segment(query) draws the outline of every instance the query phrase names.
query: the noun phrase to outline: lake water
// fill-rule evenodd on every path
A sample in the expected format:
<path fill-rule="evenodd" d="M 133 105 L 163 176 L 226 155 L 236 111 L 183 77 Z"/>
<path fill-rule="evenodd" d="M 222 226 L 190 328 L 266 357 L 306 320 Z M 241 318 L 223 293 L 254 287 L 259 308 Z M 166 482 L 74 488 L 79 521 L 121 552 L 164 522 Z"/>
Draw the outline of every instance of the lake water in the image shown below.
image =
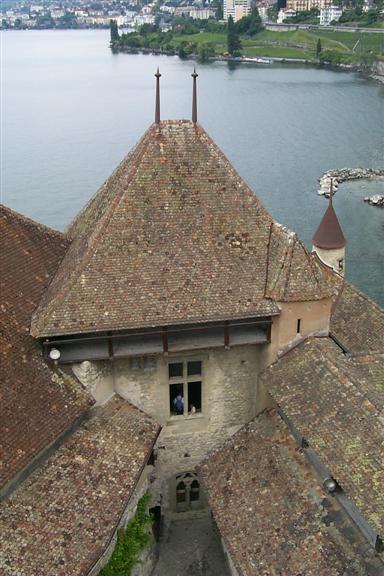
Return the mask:
<path fill-rule="evenodd" d="M 114 54 L 108 49 L 109 31 L 16 31 L 0 33 L 2 48 L 2 203 L 43 223 L 62 230 L 108 176 L 154 119 L 154 71 L 160 66 L 162 118 L 190 118 L 193 63 L 176 57 Z M 230 68 L 225 62 L 198 66 L 199 120 L 276 219 L 296 231 L 308 246 L 326 207 L 326 201 L 317 195 L 317 180 L 327 169 L 346 167 L 377 167 L 383 165 L 384 87 L 349 73 L 320 70 L 308 67 L 242 65 Z M 363 196 L 384 192 L 384 182 L 351 182 L 341 186 L 335 198 L 336 211 L 348 241 L 346 266 L 347 278 L 384 306 L 384 210 L 362 203 Z"/>

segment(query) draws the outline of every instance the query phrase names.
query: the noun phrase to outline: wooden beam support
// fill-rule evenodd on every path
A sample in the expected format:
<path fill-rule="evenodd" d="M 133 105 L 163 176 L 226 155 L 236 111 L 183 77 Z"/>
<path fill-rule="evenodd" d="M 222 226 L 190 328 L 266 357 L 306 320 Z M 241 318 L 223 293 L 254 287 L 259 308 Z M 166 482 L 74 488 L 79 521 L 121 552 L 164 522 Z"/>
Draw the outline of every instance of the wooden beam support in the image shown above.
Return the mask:
<path fill-rule="evenodd" d="M 168 354 L 168 327 L 163 327 L 162 330 L 162 334 L 163 350 L 164 354 Z"/>
<path fill-rule="evenodd" d="M 230 348 L 229 339 L 229 321 L 225 321 L 224 326 L 224 345 L 226 349 L 228 349 Z"/>
<path fill-rule="evenodd" d="M 113 359 L 114 357 L 113 340 L 110 336 L 108 339 L 108 353 L 109 359 Z"/>

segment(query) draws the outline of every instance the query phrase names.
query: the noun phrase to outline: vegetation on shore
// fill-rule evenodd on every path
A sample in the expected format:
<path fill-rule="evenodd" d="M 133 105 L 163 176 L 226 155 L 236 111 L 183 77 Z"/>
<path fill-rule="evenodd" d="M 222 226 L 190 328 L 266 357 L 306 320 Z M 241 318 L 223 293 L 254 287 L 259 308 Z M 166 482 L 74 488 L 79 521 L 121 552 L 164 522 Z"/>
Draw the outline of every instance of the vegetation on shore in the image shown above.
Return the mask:
<path fill-rule="evenodd" d="M 133 52 L 140 51 L 180 55 L 180 58 L 194 57 L 203 62 L 214 58 L 226 56 L 265 57 L 288 59 L 300 59 L 315 62 L 335 64 L 356 65 L 362 67 L 370 67 L 373 61 L 384 59 L 384 34 L 373 32 L 356 32 L 328 30 L 321 28 L 305 30 L 299 29 L 287 31 L 264 30 L 256 8 L 249 16 L 235 23 L 230 19 L 227 25 L 208 23 L 204 28 L 187 19 L 172 31 L 160 32 L 155 25 L 143 25 L 137 32 L 120 35 L 115 25 L 111 22 L 111 47 L 114 52 Z"/>

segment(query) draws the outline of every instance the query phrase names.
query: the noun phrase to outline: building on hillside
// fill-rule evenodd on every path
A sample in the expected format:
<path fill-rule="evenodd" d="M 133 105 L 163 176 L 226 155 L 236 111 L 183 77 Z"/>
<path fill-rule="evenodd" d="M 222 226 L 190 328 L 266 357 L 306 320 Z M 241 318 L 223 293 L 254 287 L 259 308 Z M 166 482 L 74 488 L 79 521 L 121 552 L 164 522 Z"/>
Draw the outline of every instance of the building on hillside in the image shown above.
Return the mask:
<path fill-rule="evenodd" d="M 259 15 L 261 19 L 264 24 L 268 22 L 268 12 L 269 6 L 267 5 L 259 5 L 258 7 Z"/>
<path fill-rule="evenodd" d="M 371 9 L 374 8 L 374 4 L 373 0 L 364 0 L 363 7 L 362 6 L 363 12 L 367 12 Z"/>
<path fill-rule="evenodd" d="M 8 576 L 16 572 L 39 573 L 45 565 L 57 576 L 96 574 L 109 555 L 115 529 L 132 514 L 138 497 L 150 486 L 153 507 L 165 514 L 192 511 L 210 506 L 224 543 L 232 574 L 251 576 L 260 572 L 326 576 L 344 573 L 353 576 L 383 573 L 382 540 L 384 532 L 383 463 L 379 453 L 384 441 L 383 406 L 383 355 L 384 311 L 347 283 L 334 269 L 334 245 L 324 246 L 314 239 L 315 252 L 309 253 L 296 234 L 277 223 L 198 123 L 195 95 L 192 120 L 160 121 L 160 101 L 157 93 L 155 122 L 62 235 L 4 209 L 5 301 L 1 318 L 7 329 L 4 343 L 6 410 L 4 414 L 7 474 L 1 520 L 4 543 L 0 558 Z M 334 236 L 335 219 L 328 217 L 319 230 Z M 14 430 L 12 409 L 19 416 Z M 39 559 L 32 551 L 40 543 Z"/>
<path fill-rule="evenodd" d="M 320 10 L 329 6 L 332 2 L 332 0 L 287 0 L 286 8 L 292 9 L 297 12 L 308 11 L 315 8 Z"/>
<path fill-rule="evenodd" d="M 187 16 L 193 19 L 207 20 L 207 19 L 215 17 L 215 10 L 211 8 L 200 8 L 192 5 L 190 6 L 180 6 L 173 9 L 175 16 Z"/>
<path fill-rule="evenodd" d="M 251 0 L 224 0 L 223 7 L 223 17 L 226 22 L 231 15 L 234 21 L 235 23 L 242 18 L 249 15 L 251 11 Z"/>
<path fill-rule="evenodd" d="M 338 6 L 331 5 L 326 7 L 325 7 L 320 10 L 320 25 L 324 26 L 328 26 L 333 22 L 338 22 L 343 12 L 342 8 Z"/>
<path fill-rule="evenodd" d="M 279 10 L 277 20 L 277 24 L 281 24 L 288 18 L 294 17 L 297 14 L 295 10 L 287 8 L 283 8 Z"/>

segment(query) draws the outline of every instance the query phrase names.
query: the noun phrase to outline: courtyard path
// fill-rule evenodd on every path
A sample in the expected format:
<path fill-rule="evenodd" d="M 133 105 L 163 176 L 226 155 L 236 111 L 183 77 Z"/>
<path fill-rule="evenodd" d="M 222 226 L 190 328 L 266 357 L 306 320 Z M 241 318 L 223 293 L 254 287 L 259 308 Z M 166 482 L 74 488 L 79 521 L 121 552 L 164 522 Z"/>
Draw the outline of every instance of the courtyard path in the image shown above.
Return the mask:
<path fill-rule="evenodd" d="M 159 560 L 151 576 L 230 576 L 230 574 L 220 542 L 220 538 L 209 513 L 205 512 L 200 512 L 191 517 L 173 517 L 165 529 L 163 538 L 159 545 Z"/>

